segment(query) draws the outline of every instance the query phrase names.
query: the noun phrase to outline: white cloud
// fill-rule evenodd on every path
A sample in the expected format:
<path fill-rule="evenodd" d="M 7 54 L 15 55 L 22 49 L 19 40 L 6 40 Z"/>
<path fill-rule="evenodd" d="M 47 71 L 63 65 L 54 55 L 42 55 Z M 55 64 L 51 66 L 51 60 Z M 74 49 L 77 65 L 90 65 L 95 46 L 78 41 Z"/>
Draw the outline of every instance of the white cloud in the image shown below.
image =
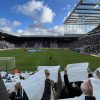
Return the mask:
<path fill-rule="evenodd" d="M 21 22 L 17 21 L 14 21 L 12 24 L 14 27 L 21 26 Z"/>
<path fill-rule="evenodd" d="M 18 12 L 19 12 L 34 19 L 35 20 L 39 21 L 37 22 L 47 23 L 51 23 L 52 22 L 55 15 L 56 14 L 52 11 L 51 7 L 50 9 L 47 5 L 43 5 L 45 4 L 41 1 L 40 1 L 33 0 L 29 1 L 22 5 L 16 5 L 12 8 L 15 10 Z"/>
<path fill-rule="evenodd" d="M 4 18 L 0 18 L 0 27 L 9 26 L 10 22 L 10 21 Z"/>
<path fill-rule="evenodd" d="M 13 8 L 13 9 L 18 11 L 19 12 L 20 12 L 25 15 L 33 17 L 36 11 L 38 11 L 42 9 L 43 3 L 44 2 L 37 1 L 39 2 L 32 0 L 30 1 L 29 1 L 26 3 L 22 5 L 15 5 Z"/>
<path fill-rule="evenodd" d="M 9 27 L 4 27 L 1 29 L 8 32 L 12 32 L 12 29 Z"/>
<path fill-rule="evenodd" d="M 19 34 L 23 32 L 22 30 L 17 30 L 17 31 Z"/>
<path fill-rule="evenodd" d="M 21 22 L 17 21 L 14 21 L 12 22 L 4 18 L 0 18 L 0 27 L 16 27 L 21 26 Z"/>
<path fill-rule="evenodd" d="M 14 21 L 12 22 L 4 18 L 0 18 L 0 30 L 7 31 L 8 33 L 12 33 L 14 29 L 15 29 L 19 26 L 21 26 L 21 22 L 17 21 Z"/>
<path fill-rule="evenodd" d="M 64 25 L 60 25 L 62 26 L 56 26 L 52 29 L 54 32 L 59 34 L 60 35 L 64 35 Z"/>
<path fill-rule="evenodd" d="M 42 35 L 40 36 L 44 35 L 51 36 L 49 35 L 53 36 L 64 35 L 64 29 L 63 25 L 61 26 L 55 26 L 54 28 L 48 29 L 41 27 L 34 27 L 33 29 L 31 28 L 32 29 L 29 28 L 25 30 L 18 30 L 18 34 L 23 35 Z"/>
<path fill-rule="evenodd" d="M 17 21 L 14 21 L 12 22 L 4 18 L 0 18 L 0 29 L 5 31 L 10 34 L 10 33 L 14 35 L 55 35 L 53 36 L 58 35 L 63 35 L 64 28 L 62 27 L 64 26 L 55 26 L 54 28 L 48 29 L 44 28 L 42 25 L 37 23 L 35 25 L 34 23 L 31 25 L 26 29 L 23 30 L 19 29 L 15 31 L 17 32 L 14 31 L 17 27 L 21 25 L 21 22 Z"/>
<path fill-rule="evenodd" d="M 53 19 L 54 18 L 55 14 L 49 7 L 45 6 L 44 8 L 43 6 L 42 16 L 41 14 L 40 22 L 45 23 L 52 23 Z"/>

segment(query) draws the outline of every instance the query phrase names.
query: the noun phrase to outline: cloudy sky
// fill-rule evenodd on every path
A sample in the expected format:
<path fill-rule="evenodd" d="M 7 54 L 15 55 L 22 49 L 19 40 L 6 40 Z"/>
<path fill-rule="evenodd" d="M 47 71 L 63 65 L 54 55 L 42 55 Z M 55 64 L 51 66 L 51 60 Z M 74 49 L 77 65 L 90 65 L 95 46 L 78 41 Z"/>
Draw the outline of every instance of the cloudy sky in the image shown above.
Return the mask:
<path fill-rule="evenodd" d="M 68 12 L 70 12 L 74 5 L 79 0 L 0 0 L 0 30 L 4 30 L 9 32 L 10 33 L 17 35 L 63 35 L 64 33 L 63 22 L 65 17 L 67 16 Z"/>

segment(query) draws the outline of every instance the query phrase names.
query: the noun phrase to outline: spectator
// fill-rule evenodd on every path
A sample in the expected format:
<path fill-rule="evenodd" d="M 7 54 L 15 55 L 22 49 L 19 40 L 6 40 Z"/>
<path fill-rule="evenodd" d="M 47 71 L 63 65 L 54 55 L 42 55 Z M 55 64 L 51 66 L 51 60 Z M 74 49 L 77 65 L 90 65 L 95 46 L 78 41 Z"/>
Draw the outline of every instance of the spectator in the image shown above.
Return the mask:
<path fill-rule="evenodd" d="M 5 86 L 3 81 L 1 77 L 1 74 L 0 76 L 0 100 L 9 100 L 9 97 Z"/>
<path fill-rule="evenodd" d="M 81 89 L 82 91 L 85 95 L 85 100 L 96 100 L 96 99 L 93 95 L 93 88 L 90 80 L 88 80 L 84 82 L 81 84 Z"/>
<path fill-rule="evenodd" d="M 22 90 L 22 88 L 20 82 L 19 82 L 17 83 L 16 83 L 15 87 L 15 91 L 12 92 L 9 97 L 11 100 L 28 100 L 28 98 L 24 90 Z M 23 91 L 23 93 L 21 92 Z"/>
<path fill-rule="evenodd" d="M 100 73 L 98 69 L 96 72 L 96 75 L 99 80 L 100 78 Z"/>
<path fill-rule="evenodd" d="M 22 100 L 22 92 L 21 94 L 22 90 L 20 83 L 18 83 L 20 82 L 16 83 L 15 87 L 15 91 L 12 92 L 9 97 L 11 100 Z"/>
<path fill-rule="evenodd" d="M 82 92 L 79 86 L 81 85 L 77 85 L 76 87 L 73 87 L 71 83 L 70 84 L 68 78 L 67 74 L 67 70 L 65 70 L 64 73 L 64 81 L 66 86 L 68 90 L 68 98 L 72 98 L 76 96 L 80 96 L 82 93 Z M 77 82 L 77 83 L 81 84 L 83 82 Z"/>
<path fill-rule="evenodd" d="M 50 100 L 51 98 L 51 80 L 49 79 L 50 73 L 48 70 L 45 70 L 45 77 L 46 75 L 45 85 L 44 92 L 41 100 Z"/>

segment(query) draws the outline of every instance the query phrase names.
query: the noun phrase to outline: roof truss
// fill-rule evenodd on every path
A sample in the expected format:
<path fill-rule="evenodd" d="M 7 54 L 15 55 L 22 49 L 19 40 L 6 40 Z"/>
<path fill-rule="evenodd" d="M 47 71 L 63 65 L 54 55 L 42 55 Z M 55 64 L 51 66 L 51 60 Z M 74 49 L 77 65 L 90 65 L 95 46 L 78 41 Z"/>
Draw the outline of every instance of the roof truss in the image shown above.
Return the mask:
<path fill-rule="evenodd" d="M 87 24 L 91 25 L 90 24 L 94 25 L 92 24 L 98 24 L 96 25 L 100 24 L 100 0 L 79 0 L 79 1 L 75 6 L 71 12 L 67 17 L 64 23 L 65 24 L 73 24 L 71 25 L 75 24 L 78 25 L 83 24 L 83 25 Z"/>

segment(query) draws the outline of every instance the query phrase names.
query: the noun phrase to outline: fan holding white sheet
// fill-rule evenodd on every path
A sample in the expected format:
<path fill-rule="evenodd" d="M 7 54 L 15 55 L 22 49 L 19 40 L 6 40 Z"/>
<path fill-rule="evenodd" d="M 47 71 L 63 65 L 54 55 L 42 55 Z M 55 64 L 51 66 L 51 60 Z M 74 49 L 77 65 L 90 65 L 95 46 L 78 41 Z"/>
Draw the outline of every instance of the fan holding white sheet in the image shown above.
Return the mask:
<path fill-rule="evenodd" d="M 22 87 L 25 91 L 29 99 L 30 100 L 41 100 L 44 90 L 45 84 L 45 78 L 46 80 L 45 74 L 45 70 L 41 70 L 39 71 L 33 75 L 28 78 L 24 81 L 21 82 Z M 56 68 L 51 69 L 53 68 L 49 69 L 50 75 L 50 80 L 54 80 L 52 81 L 57 82 L 58 78 L 58 70 L 60 69 Z M 53 95 L 51 90 L 51 100 L 53 100 Z"/>
<path fill-rule="evenodd" d="M 89 63 L 76 63 L 74 64 L 68 64 L 67 67 L 66 66 L 68 76 L 69 82 L 73 82 L 86 80 L 88 77 L 88 69 L 87 71 Z"/>

